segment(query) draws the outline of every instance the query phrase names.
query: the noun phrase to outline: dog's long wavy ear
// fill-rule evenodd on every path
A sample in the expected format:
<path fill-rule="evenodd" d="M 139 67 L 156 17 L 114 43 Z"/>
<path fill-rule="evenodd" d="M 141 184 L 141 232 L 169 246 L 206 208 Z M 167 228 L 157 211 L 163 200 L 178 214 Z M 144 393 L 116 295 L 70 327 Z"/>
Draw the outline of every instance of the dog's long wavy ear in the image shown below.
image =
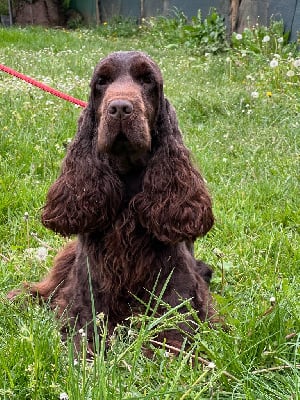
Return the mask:
<path fill-rule="evenodd" d="M 168 243 L 176 243 L 183 240 L 194 241 L 196 237 L 205 235 L 213 225 L 214 220 L 211 199 L 200 174 L 192 165 L 189 152 L 183 144 L 181 133 L 179 129 L 175 111 L 166 98 L 162 100 L 161 110 L 158 119 L 154 140 L 157 144 L 157 148 L 149 164 L 144 177 L 142 192 L 135 197 L 132 205 L 139 215 L 140 223 L 159 240 Z"/>
<path fill-rule="evenodd" d="M 97 154 L 97 138 L 94 108 L 91 101 L 79 117 L 77 134 L 69 147 L 65 158 L 63 162 L 60 175 L 51 187 L 48 193 L 46 204 L 43 209 L 42 216 L 42 222 L 48 228 L 65 236 L 73 234 L 82 233 L 97 229 L 104 229 L 114 216 L 121 200 L 121 183 L 119 179 L 113 172 L 109 164 L 106 156 Z"/>

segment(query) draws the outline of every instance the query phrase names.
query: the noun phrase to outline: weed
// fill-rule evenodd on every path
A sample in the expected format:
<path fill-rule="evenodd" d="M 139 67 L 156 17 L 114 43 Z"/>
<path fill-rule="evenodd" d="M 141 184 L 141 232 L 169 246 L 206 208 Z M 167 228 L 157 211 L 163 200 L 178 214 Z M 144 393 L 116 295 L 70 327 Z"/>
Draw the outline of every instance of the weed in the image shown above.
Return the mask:
<path fill-rule="evenodd" d="M 202 21 L 201 11 L 199 9 L 197 16 L 192 17 L 191 24 L 183 26 L 185 44 L 190 47 L 202 54 L 206 52 L 211 53 L 216 53 L 220 51 L 224 51 L 227 47 L 226 36 L 226 30 L 223 18 L 222 18 L 217 14 L 216 10 L 212 9 L 207 17 Z"/>
<path fill-rule="evenodd" d="M 148 34 L 160 39 L 159 44 L 161 46 L 165 46 L 168 48 L 183 46 L 191 52 L 195 54 L 214 53 L 226 50 L 228 46 L 226 39 L 226 30 L 223 18 L 217 14 L 216 9 L 211 9 L 210 12 L 204 20 L 202 20 L 201 10 L 198 11 L 197 16 L 192 17 L 190 22 L 184 13 L 174 8 L 172 17 L 161 17 L 151 18 L 145 22 L 148 27 Z"/>

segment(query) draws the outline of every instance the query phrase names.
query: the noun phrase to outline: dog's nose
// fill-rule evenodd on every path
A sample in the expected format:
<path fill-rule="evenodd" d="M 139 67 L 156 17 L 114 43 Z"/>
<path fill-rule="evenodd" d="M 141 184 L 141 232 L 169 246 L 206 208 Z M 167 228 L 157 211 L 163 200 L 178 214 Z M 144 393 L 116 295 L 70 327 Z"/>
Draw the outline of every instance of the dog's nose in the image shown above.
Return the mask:
<path fill-rule="evenodd" d="M 133 111 L 133 106 L 131 102 L 127 100 L 123 99 L 118 99 L 110 102 L 108 109 L 108 111 L 109 115 L 115 118 L 125 118 L 129 116 Z"/>

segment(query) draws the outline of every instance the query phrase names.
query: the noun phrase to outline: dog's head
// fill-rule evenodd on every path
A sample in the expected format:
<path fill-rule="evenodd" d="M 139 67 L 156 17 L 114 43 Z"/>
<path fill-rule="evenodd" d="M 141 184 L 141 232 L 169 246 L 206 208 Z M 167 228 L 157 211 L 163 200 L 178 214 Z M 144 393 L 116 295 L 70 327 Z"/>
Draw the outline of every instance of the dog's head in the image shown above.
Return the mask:
<path fill-rule="evenodd" d="M 136 164 L 151 151 L 152 139 L 152 133 L 157 117 L 163 89 L 163 81 L 161 73 L 157 65 L 148 56 L 141 52 L 130 51 L 128 52 L 116 52 L 103 59 L 96 67 L 91 82 L 91 96 L 90 100 L 93 105 L 97 122 L 98 146 L 99 152 L 108 154 L 123 161 L 123 166 L 126 170 L 127 164 Z"/>

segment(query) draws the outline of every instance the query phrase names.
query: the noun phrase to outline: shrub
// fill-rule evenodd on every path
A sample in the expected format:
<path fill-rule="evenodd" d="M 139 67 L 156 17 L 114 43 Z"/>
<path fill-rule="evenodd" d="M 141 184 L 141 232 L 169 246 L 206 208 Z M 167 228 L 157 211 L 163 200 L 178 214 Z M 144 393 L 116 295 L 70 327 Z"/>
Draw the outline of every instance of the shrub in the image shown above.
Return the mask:
<path fill-rule="evenodd" d="M 8 4 L 7 0 L 0 0 L 0 14 L 3 15 L 7 15 L 8 13 Z"/>
<path fill-rule="evenodd" d="M 190 22 L 183 12 L 176 9 L 173 10 L 173 18 L 160 17 L 152 18 L 145 23 L 147 23 L 151 34 L 161 40 L 161 44 L 176 47 L 182 45 L 190 49 L 193 53 L 202 54 L 207 52 L 214 53 L 225 50 L 229 47 L 226 40 L 226 29 L 223 18 L 218 15 L 215 9 L 211 9 L 209 14 L 203 21 L 201 10 L 198 10 L 197 15 L 192 17 Z"/>
<path fill-rule="evenodd" d="M 215 53 L 219 51 L 225 50 L 227 48 L 226 35 L 226 29 L 223 18 L 218 15 L 215 9 L 212 9 L 207 17 L 202 21 L 202 15 L 200 10 L 198 10 L 197 16 L 192 17 L 191 24 L 183 26 L 184 36 L 186 42 L 185 43 L 192 47 L 201 52 L 205 51 L 211 53 Z"/>
<path fill-rule="evenodd" d="M 223 18 L 218 15 L 215 9 L 211 9 L 209 14 L 203 21 L 200 9 L 196 16 L 192 17 L 190 22 L 183 12 L 175 8 L 173 11 L 172 16 L 168 17 L 161 16 L 142 19 L 140 26 L 133 18 L 115 17 L 108 22 L 104 22 L 99 28 L 99 33 L 106 37 L 132 37 L 140 34 L 144 34 L 148 36 L 151 42 L 159 47 L 173 47 L 184 46 L 194 53 L 203 54 L 207 52 L 214 53 L 227 49 L 228 45 L 226 41 L 226 30 Z"/>

